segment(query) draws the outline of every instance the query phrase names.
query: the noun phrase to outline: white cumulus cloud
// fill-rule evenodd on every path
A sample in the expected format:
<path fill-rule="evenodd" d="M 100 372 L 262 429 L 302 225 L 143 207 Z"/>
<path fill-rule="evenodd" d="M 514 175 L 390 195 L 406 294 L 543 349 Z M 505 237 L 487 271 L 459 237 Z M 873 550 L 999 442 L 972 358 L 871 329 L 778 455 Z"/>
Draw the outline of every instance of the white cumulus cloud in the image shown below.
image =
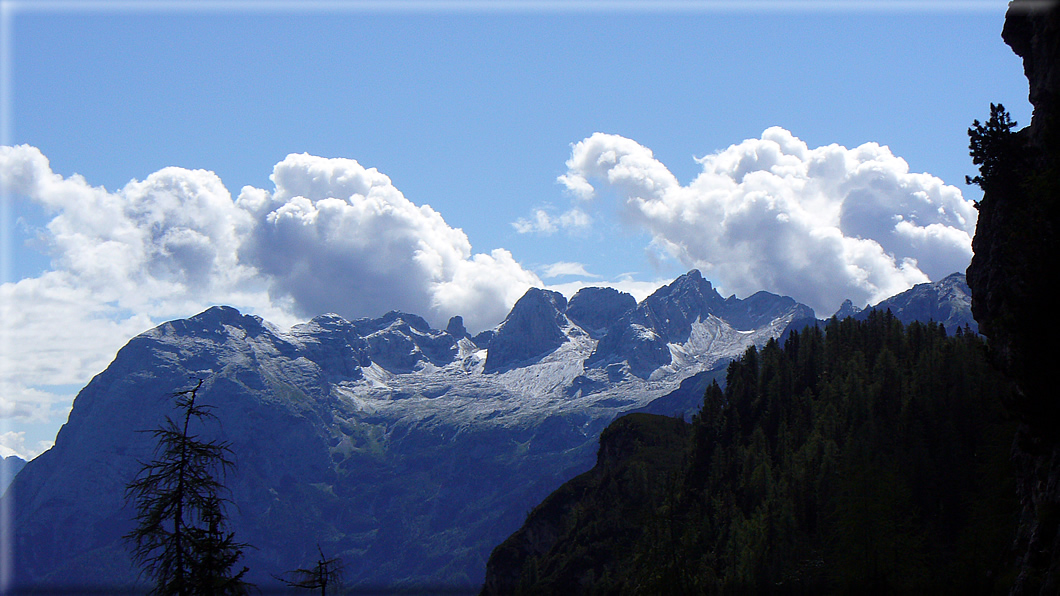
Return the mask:
<path fill-rule="evenodd" d="M 524 269 L 506 250 L 498 249 L 489 254 L 472 254 L 471 244 L 462 230 L 450 227 L 438 212 L 426 205 L 416 205 L 403 196 L 386 175 L 350 159 L 327 159 L 304 154 L 288 156 L 273 169 L 274 192 L 245 187 L 236 203 L 254 216 L 255 224 L 240 251 L 241 258 L 256 267 L 270 282 L 273 293 L 292 297 L 298 313 L 307 316 L 331 311 L 347 317 L 375 315 L 394 309 L 431 316 L 437 325 L 460 313 L 469 329 L 481 329 L 496 324 L 529 286 L 541 284 L 536 275 Z"/>
<path fill-rule="evenodd" d="M 36 445 L 30 446 L 26 442 L 25 432 L 19 431 L 10 431 L 8 432 L 0 433 L 0 457 L 7 458 L 5 457 L 16 456 L 27 461 L 35 457 L 52 446 L 55 443 L 51 441 L 39 441 Z"/>
<path fill-rule="evenodd" d="M 649 149 L 620 136 L 597 133 L 573 146 L 566 173 L 559 179 L 581 203 L 594 199 L 600 187 L 617 193 L 627 219 L 652 234 L 652 246 L 689 267 L 697 267 L 728 292 L 745 295 L 764 289 L 792 296 L 812 306 L 821 316 L 834 312 L 845 297 L 862 304 L 880 300 L 913 286 L 967 268 L 977 215 L 971 201 L 964 199 L 958 189 L 929 174 L 911 173 L 906 162 L 875 142 L 850 149 L 835 144 L 813 149 L 781 127 L 771 127 L 758 139 L 750 139 L 698 160 L 703 170 L 689 185 L 683 187 Z"/>

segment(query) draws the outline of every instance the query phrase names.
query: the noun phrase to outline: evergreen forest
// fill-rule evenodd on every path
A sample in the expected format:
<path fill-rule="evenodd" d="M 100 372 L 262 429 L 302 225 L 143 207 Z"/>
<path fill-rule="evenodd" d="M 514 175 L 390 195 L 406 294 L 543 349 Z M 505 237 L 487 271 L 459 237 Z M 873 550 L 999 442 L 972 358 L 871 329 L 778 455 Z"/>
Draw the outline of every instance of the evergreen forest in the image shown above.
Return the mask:
<path fill-rule="evenodd" d="M 491 578 L 482 592 L 620 594 L 873 594 L 990 594 L 1006 592 L 1013 580 L 1011 546 L 1019 518 L 1010 459 L 1015 427 L 1003 404 L 1014 389 L 988 362 L 984 339 L 966 330 L 949 337 L 938 323 L 903 324 L 888 312 L 874 312 L 865 321 L 834 319 L 748 350 L 728 367 L 724 389 L 715 382 L 706 391 L 701 412 L 689 423 L 673 418 L 634 413 L 617 420 L 602 434 L 597 467 L 564 485 L 530 513 L 524 527 L 493 552 Z"/>

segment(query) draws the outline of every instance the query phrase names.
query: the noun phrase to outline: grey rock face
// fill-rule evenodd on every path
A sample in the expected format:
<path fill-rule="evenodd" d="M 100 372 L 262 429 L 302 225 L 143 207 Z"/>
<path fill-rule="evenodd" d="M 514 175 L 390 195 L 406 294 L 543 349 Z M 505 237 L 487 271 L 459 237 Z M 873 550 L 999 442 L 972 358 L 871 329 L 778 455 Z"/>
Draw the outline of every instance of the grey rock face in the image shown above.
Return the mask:
<path fill-rule="evenodd" d="M 568 325 L 567 319 L 562 313 L 566 310 L 567 300 L 557 292 L 531 288 L 514 306 L 489 343 L 488 353 L 484 370 L 491 372 L 552 352 L 568 339 L 562 328 Z"/>
<path fill-rule="evenodd" d="M 795 319 L 811 319 L 815 316 L 813 310 L 789 297 L 781 296 L 764 291 L 760 291 L 742 300 L 732 297 L 728 298 L 716 314 L 736 329 L 744 331 L 752 330 L 768 324 L 778 318 L 794 314 Z"/>
<path fill-rule="evenodd" d="M 587 366 L 595 366 L 612 365 L 623 362 L 627 363 L 631 373 L 646 380 L 653 372 L 661 367 L 671 364 L 672 358 L 666 338 L 644 325 L 628 321 L 625 324 L 617 324 L 610 329 L 586 363 Z"/>
<path fill-rule="evenodd" d="M 636 307 L 636 301 L 632 295 L 610 288 L 583 288 L 572 297 L 567 306 L 565 313 L 568 319 L 578 325 L 592 336 L 597 338 L 601 336 L 624 314 L 631 309 Z"/>
<path fill-rule="evenodd" d="M 461 316 L 454 316 L 450 318 L 445 331 L 458 340 L 469 336 L 469 335 L 463 323 L 463 320 Z"/>
<path fill-rule="evenodd" d="M 863 310 L 862 309 L 854 305 L 851 300 L 847 299 L 841 304 L 840 307 L 833 316 L 838 319 L 842 319 L 856 315 Z"/>
<path fill-rule="evenodd" d="M 598 366 L 624 361 L 628 363 L 633 374 L 645 379 L 655 370 L 672 362 L 671 355 L 667 346 L 671 341 L 680 342 L 688 339 L 694 320 L 707 318 L 714 308 L 719 308 L 724 301 L 698 271 L 694 270 L 655 292 L 635 308 L 628 311 L 612 325 L 587 361 L 587 366 Z"/>
<path fill-rule="evenodd" d="M 698 270 L 693 270 L 649 296 L 631 315 L 630 321 L 653 330 L 667 342 L 682 342 L 688 339 L 692 324 L 696 319 L 705 319 L 715 312 L 724 310 L 725 304 L 721 297 L 708 281 L 704 279 Z"/>

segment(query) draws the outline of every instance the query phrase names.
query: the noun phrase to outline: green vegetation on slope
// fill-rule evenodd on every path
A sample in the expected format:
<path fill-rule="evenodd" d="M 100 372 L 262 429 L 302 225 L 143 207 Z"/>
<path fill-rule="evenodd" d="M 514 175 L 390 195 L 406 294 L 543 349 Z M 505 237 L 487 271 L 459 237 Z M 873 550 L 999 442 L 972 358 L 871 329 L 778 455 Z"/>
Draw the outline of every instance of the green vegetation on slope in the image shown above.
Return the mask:
<path fill-rule="evenodd" d="M 888 313 L 875 313 L 866 321 L 831 320 L 823 331 L 815 326 L 747 353 L 728 368 L 725 390 L 714 384 L 707 389 L 702 412 L 690 423 L 648 416 L 619 418 L 602 436 L 598 466 L 558 490 L 529 516 L 526 525 L 495 551 L 487 573 L 486 593 L 925 593 L 991 594 L 1003 592 L 1013 579 L 1005 576 L 1018 510 L 1008 458 L 1015 426 L 1004 414 L 1002 398 L 1011 388 L 987 362 L 983 341 L 969 332 L 947 337 L 941 325 L 914 323 L 905 327 Z"/>

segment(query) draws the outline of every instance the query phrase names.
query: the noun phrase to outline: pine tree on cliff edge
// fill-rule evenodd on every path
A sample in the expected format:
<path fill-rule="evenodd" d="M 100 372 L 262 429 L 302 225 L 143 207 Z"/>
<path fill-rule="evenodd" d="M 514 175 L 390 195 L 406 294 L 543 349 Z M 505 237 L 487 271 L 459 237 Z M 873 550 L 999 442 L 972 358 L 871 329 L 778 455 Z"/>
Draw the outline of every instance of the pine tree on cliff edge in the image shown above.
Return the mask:
<path fill-rule="evenodd" d="M 1011 178 L 1020 164 L 1011 129 L 1018 125 L 1013 121 L 1003 105 L 990 103 L 991 116 L 989 120 L 982 124 L 977 120 L 973 120 L 973 126 L 967 130 L 970 139 L 969 152 L 974 164 L 979 166 L 980 174 L 974 177 L 966 176 L 966 183 L 970 185 L 975 184 L 987 192 L 997 189 L 999 184 Z"/>

